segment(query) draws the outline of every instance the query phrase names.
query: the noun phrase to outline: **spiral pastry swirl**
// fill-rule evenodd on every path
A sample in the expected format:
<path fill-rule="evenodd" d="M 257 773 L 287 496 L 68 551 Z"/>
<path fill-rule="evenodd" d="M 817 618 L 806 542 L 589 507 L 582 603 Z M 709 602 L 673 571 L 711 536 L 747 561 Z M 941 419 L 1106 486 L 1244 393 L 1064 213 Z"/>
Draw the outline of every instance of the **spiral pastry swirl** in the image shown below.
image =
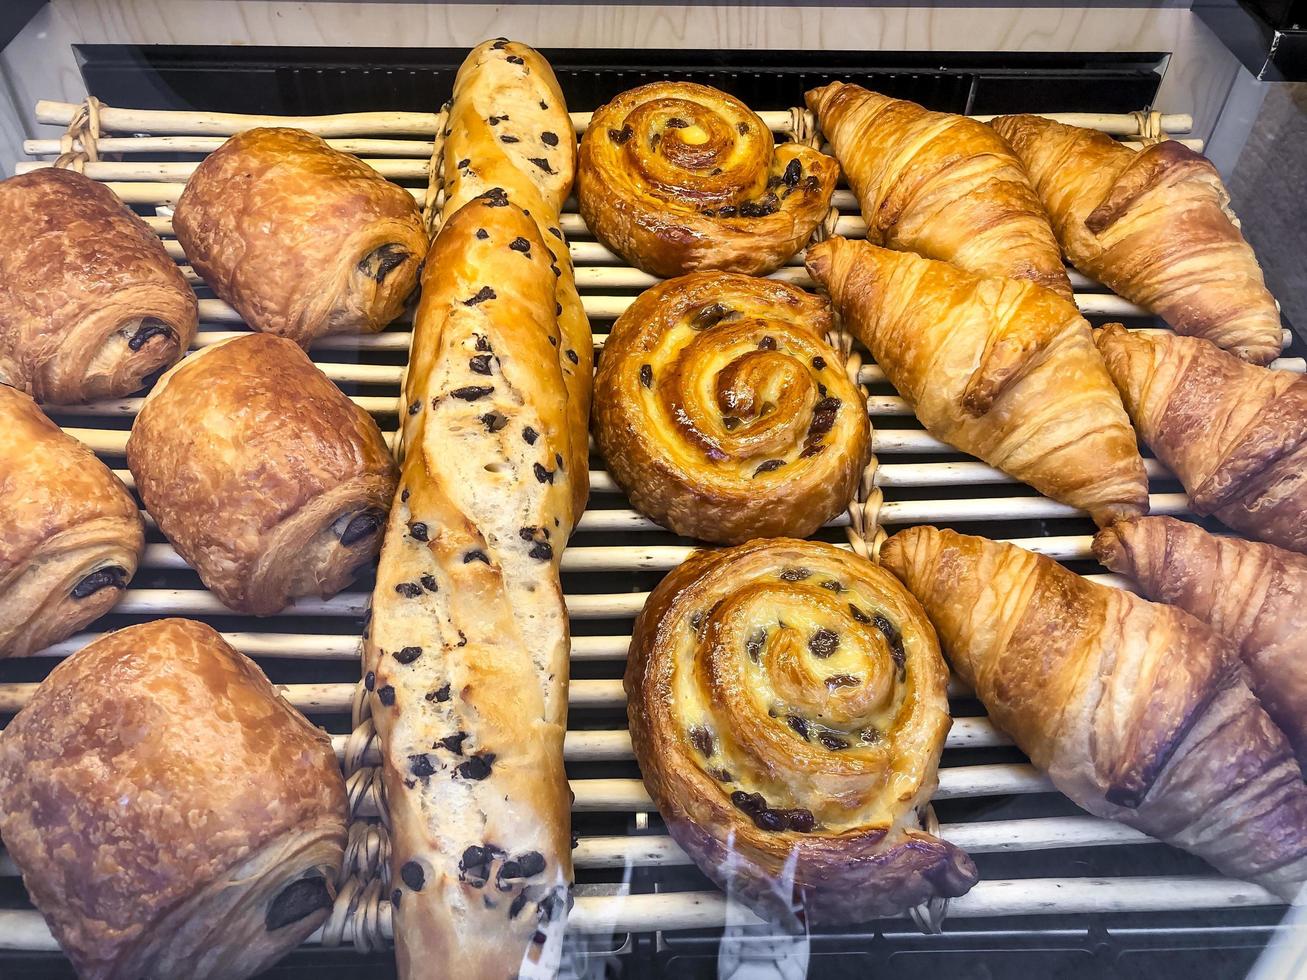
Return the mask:
<path fill-rule="evenodd" d="M 737 543 L 761 536 L 807 536 L 848 505 L 869 455 L 869 425 L 861 392 L 845 373 L 841 356 L 823 339 L 833 316 L 826 301 L 789 284 L 728 273 L 700 272 L 664 282 L 644 292 L 616 322 L 605 346 L 595 382 L 594 427 L 597 441 L 611 474 L 639 511 L 680 534 L 716 542 Z"/>
<path fill-rule="evenodd" d="M 624 92 L 595 113 L 581 143 L 577 185 L 580 214 L 602 243 L 642 270 L 665 278 L 704 268 L 763 275 L 773 271 L 804 246 L 827 213 L 838 173 L 836 160 L 797 142 L 775 145 L 769 127 L 741 101 L 718 90 L 693 83 L 656 82 Z"/>
<path fill-rule="evenodd" d="M 781 538 L 696 554 L 663 579 L 636 621 L 625 680 L 631 735 L 645 782 L 672 835 L 712 880 L 764 916 L 781 917 L 798 902 L 810 924 L 855 922 L 895 914 L 931 898 L 963 895 L 978 879 L 973 863 L 963 851 L 920 830 L 918 814 L 937 786 L 937 765 L 950 722 L 946 697 L 947 674 L 935 634 L 919 604 L 889 573 L 834 545 Z"/>

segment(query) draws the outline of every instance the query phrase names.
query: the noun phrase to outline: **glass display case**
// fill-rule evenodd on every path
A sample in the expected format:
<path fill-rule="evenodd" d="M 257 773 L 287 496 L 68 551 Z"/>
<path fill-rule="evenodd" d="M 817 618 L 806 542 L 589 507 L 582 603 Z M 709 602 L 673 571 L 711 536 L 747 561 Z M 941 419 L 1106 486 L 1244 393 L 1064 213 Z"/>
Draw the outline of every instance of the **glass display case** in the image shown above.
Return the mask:
<path fill-rule="evenodd" d="M 0 11 L 0 165 L 0 218 L 0 410 L 0 515 L 0 722 L 0 962 L 0 976 L 441 976 L 620 977 L 1293 977 L 1307 970 L 1291 898 L 1307 875 L 1307 794 L 1299 765 L 1307 595 L 1307 337 L 1307 128 L 1292 5 L 518 5 L 250 0 L 50 0 Z M 136 355 L 168 335 L 179 350 L 110 392 L 104 351 L 81 352 L 82 383 L 51 367 L 70 302 L 121 303 L 158 239 L 183 292 L 178 320 L 154 297 L 107 336 Z M 58 452 L 42 417 L 94 454 L 130 494 L 143 536 L 128 559 L 70 566 L 66 501 L 93 496 L 80 482 L 32 492 Z M 138 634 L 114 654 L 110 633 L 177 617 L 212 626 L 212 641 Z M 346 457 L 373 482 L 307 531 Z M 78 615 L 41 591 L 51 571 L 69 597 L 116 597 L 69 631 L 41 624 Z M 302 771 L 327 738 L 341 772 L 306 790 Z M 324 798 L 342 824 L 335 844 L 302 837 Z M 234 356 L 249 333 L 289 336 L 292 344 Z M 598 374 L 589 414 L 590 362 L 572 341 L 588 322 Z M 43 197 L 30 175 L 74 174 Z"/>

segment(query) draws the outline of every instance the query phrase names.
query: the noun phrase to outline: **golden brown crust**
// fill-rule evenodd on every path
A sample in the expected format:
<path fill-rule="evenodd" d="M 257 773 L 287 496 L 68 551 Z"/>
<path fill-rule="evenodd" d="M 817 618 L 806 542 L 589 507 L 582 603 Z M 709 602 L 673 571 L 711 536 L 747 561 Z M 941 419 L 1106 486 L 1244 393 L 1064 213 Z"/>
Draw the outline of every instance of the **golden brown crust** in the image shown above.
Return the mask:
<path fill-rule="evenodd" d="M 1164 516 L 1117 523 L 1095 536 L 1094 555 L 1108 568 L 1134 578 L 1149 598 L 1180 606 L 1235 643 L 1249 671 L 1249 684 L 1267 712 L 1287 736 L 1301 764 L 1307 764 L 1307 716 L 1301 708 L 1307 701 L 1307 557 L 1266 544 L 1209 534 L 1196 525 Z"/>
<path fill-rule="evenodd" d="M 127 459 L 144 506 L 173 545 L 223 603 L 239 611 L 268 616 L 301 595 L 329 596 L 343 588 L 380 548 L 382 527 L 397 482 L 397 468 L 373 419 L 337 389 L 291 341 L 253 333 L 212 346 L 185 360 L 160 380 L 139 412 L 127 444 Z"/>
<path fill-rule="evenodd" d="M 575 282 L 570 251 L 558 219 L 574 183 L 577 155 L 576 137 L 562 92 L 548 62 L 529 46 L 501 38 L 478 45 L 466 58 L 456 78 L 443 150 L 442 186 L 445 193 L 441 219 L 445 221 L 469 201 L 496 188 L 533 219 L 558 271 L 555 283 L 560 362 L 566 383 L 569 418 L 566 444 L 562 451 L 571 474 L 574 526 L 588 501 L 589 421 L 593 375 L 593 337 Z"/>
<path fill-rule="evenodd" d="M 1090 583 L 1049 559 L 1010 545 L 920 526 L 896 534 L 882 549 L 883 561 L 921 601 L 955 670 L 985 705 L 990 715 L 1071 800 L 1093 813 L 1121 821 L 1203 857 L 1224 873 L 1257 882 L 1291 900 L 1307 877 L 1307 788 L 1289 745 L 1248 688 L 1234 648 L 1194 618 L 1174 607 L 1147 602 L 1131 593 Z"/>
<path fill-rule="evenodd" d="M 1307 552 L 1307 377 L 1250 365 L 1203 340 L 1166 334 L 1133 334 L 1114 323 L 1096 332 L 1095 339 L 1140 436 L 1183 483 L 1195 514 L 1215 516 L 1236 530 L 1295 551 Z"/>
<path fill-rule="evenodd" d="M 594 426 L 597 443 L 610 472 L 637 509 L 680 534 L 716 542 L 739 543 L 755 537 L 806 536 L 847 506 L 871 449 L 863 395 L 845 373 L 841 355 L 824 340 L 833 320 L 828 302 L 787 284 L 730 273 L 702 272 L 667 281 L 644 292 L 616 321 L 605 345 L 596 379 Z"/>
<path fill-rule="evenodd" d="M 176 362 L 186 351 L 197 329 L 197 299 L 156 235 L 105 186 L 72 171 L 48 168 L 0 181 L 0 382 L 19 387 L 45 403 L 72 403 L 127 395 L 141 388 L 147 376 Z"/>
<path fill-rule="evenodd" d="M 304 348 L 325 334 L 377 332 L 398 316 L 414 287 L 428 242 L 413 195 L 386 180 L 354 156 L 334 150 L 316 136 L 296 129 L 256 128 L 234 135 L 200 164 L 191 176 L 174 212 L 174 227 L 189 261 L 217 295 L 231 305 L 251 328 L 289 338 Z"/>
<path fill-rule="evenodd" d="M 1080 271 L 1103 282 L 1122 296 L 1162 316 L 1178 333 L 1202 337 L 1253 363 L 1264 364 L 1278 356 L 1282 345 L 1280 316 L 1253 253 L 1227 210 L 1229 197 L 1214 166 L 1205 157 L 1172 140 L 1134 151 L 1103 133 L 1028 115 L 995 118 L 993 128 L 1008 140 L 1028 170 L 1065 253 Z"/>
<path fill-rule="evenodd" d="M 263 969 L 310 934 L 326 916 L 346 837 L 346 792 L 329 739 L 283 701 L 256 665 L 230 647 L 209 627 L 187 620 L 169 619 L 123 629 L 87 646 L 55 668 L 0 737 L 0 831 L 32 898 L 82 978 L 246 977 Z M 273 912 L 285 886 L 304 878 L 319 878 L 317 904 L 299 902 L 303 915 L 277 929 L 268 925 L 287 916 L 286 900 Z"/>
<path fill-rule="evenodd" d="M 930 898 L 962 895 L 976 882 L 976 871 L 967 854 L 919 829 L 918 814 L 937 786 L 937 766 L 948 728 L 947 675 L 934 633 L 918 604 L 887 573 L 850 553 L 825 543 L 778 539 L 756 541 L 727 550 L 698 552 L 660 582 L 636 622 L 625 679 L 631 735 L 643 778 L 673 837 L 714 881 L 761 915 L 784 919 L 797 901 L 810 924 L 839 924 L 895 914 Z"/>
<path fill-rule="evenodd" d="M 999 276 L 1031 281 L 1072 300 L 1072 292 L 1053 233 L 1023 167 L 1003 140 L 982 123 L 951 113 L 933 112 L 911 102 L 889 98 L 856 85 L 836 82 L 808 92 L 806 98 L 859 200 L 871 242 L 949 262 L 981 276 Z"/>
<path fill-rule="evenodd" d="M 572 878 L 568 788 L 563 762 L 568 676 L 568 619 L 557 568 L 571 528 L 572 494 L 567 460 L 568 390 L 555 343 L 559 330 L 552 259 L 532 219 L 498 193 L 470 201 L 443 224 L 426 267 L 405 388 L 403 469 L 379 566 L 363 663 L 381 745 L 391 840 L 394 927 L 399 975 L 502 979 L 523 972 L 550 976 L 558 967 Z"/>
<path fill-rule="evenodd" d="M 28 655 L 67 637 L 109 610 L 120 599 L 137 566 L 144 544 L 143 522 L 131 495 L 114 474 L 87 449 L 50 422 L 28 396 L 10 386 L 0 386 L 0 526 L 0 657 Z"/>
<path fill-rule="evenodd" d="M 775 145 L 770 130 L 755 113 L 733 96 L 707 86 L 684 82 L 657 81 L 623 93 L 596 111 L 581 143 L 577 191 L 580 214 L 599 240 L 639 269 L 666 278 L 697 270 L 721 270 L 761 276 L 776 270 L 807 243 L 818 224 L 826 217 L 839 170 L 835 160 L 798 142 Z"/>
<path fill-rule="evenodd" d="M 1000 468 L 1056 500 L 1086 509 L 1099 525 L 1148 512 L 1148 485 L 1132 428 L 1093 344 L 1090 328 L 1072 304 L 1034 284 L 999 278 L 982 279 L 950 265 L 835 237 L 808 249 L 807 268 L 827 288 L 847 327 L 865 343 L 889 379 L 933 435 Z"/>

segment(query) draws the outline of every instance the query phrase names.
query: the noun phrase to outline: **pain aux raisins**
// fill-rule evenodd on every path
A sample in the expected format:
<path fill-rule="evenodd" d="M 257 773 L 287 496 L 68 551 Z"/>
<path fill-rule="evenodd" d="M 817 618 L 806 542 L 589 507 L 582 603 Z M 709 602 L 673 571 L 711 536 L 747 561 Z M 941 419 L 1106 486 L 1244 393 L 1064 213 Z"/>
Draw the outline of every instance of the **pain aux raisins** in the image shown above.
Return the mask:
<path fill-rule="evenodd" d="M 755 469 L 753 476 L 756 477 L 765 473 L 774 471 L 779 469 L 785 465 L 785 460 L 773 458 L 766 460 Z"/>
<path fill-rule="evenodd" d="M 808 724 L 801 716 L 795 715 L 788 715 L 786 718 L 787 723 L 793 731 L 806 741 L 810 739 L 810 732 Z"/>
<path fill-rule="evenodd" d="M 690 326 L 696 330 L 703 330 L 714 326 L 733 312 L 729 307 L 720 303 L 713 303 L 701 309 L 690 321 Z"/>
<path fill-rule="evenodd" d="M 762 628 L 756 628 L 748 637 L 746 641 L 746 650 L 751 660 L 756 663 L 760 660 L 760 657 L 767 638 L 767 631 Z"/>
<path fill-rule="evenodd" d="M 647 389 L 651 388 L 653 380 L 653 373 L 651 365 L 645 364 L 639 368 L 639 377 L 641 385 Z"/>
<path fill-rule="evenodd" d="M 796 582 L 804 580 L 811 576 L 811 570 L 801 567 L 788 567 L 779 572 L 779 577 L 783 580 L 789 582 Z"/>
<path fill-rule="evenodd" d="M 750 132 L 750 127 L 748 123 L 742 121 L 737 123 L 736 129 L 740 135 L 746 135 Z"/>
<path fill-rule="evenodd" d="M 884 616 L 878 613 L 872 617 L 872 624 L 881 632 L 890 648 L 891 656 L 901 681 L 905 675 L 906 655 L 901 634 L 897 628 Z"/>
<path fill-rule="evenodd" d="M 628 125 L 624 125 L 620 130 L 614 129 L 609 129 L 608 134 L 611 141 L 618 145 L 622 145 L 628 142 L 634 134 L 633 129 Z"/>
<path fill-rule="evenodd" d="M 805 833 L 813 830 L 817 826 L 811 811 L 802 808 L 788 809 L 773 808 L 769 807 L 765 798 L 759 793 L 746 793 L 742 791 L 736 791 L 731 794 L 732 804 L 750 817 L 759 829 L 775 832 L 787 829 Z"/>
<path fill-rule="evenodd" d="M 693 726 L 688 731 L 688 737 L 693 746 L 705 757 L 711 757 L 715 751 L 715 741 L 709 729 L 704 726 Z"/>
<path fill-rule="evenodd" d="M 838 646 L 840 641 L 839 634 L 825 627 L 820 627 L 809 636 L 808 647 L 813 656 L 823 660 L 832 655 Z"/>
<path fill-rule="evenodd" d="M 855 604 L 850 603 L 848 609 L 855 620 L 861 623 L 868 624 L 872 622 L 871 617 L 863 610 Z"/>
<path fill-rule="evenodd" d="M 470 758 L 465 762 L 456 767 L 455 772 L 456 777 L 474 781 L 480 781 L 490 777 L 492 770 L 492 765 L 496 757 L 494 753 L 481 753 Z"/>
<path fill-rule="evenodd" d="M 775 339 L 770 336 L 765 336 L 758 341 L 757 346 L 759 350 L 774 351 L 777 349 L 777 344 Z"/>
<path fill-rule="evenodd" d="M 824 732 L 818 735 L 818 741 L 827 749 L 831 751 L 840 751 L 849 747 L 849 742 L 841 737 L 828 733 Z"/>
<path fill-rule="evenodd" d="M 820 586 L 823 588 L 833 592 L 838 593 L 845 591 L 844 587 L 839 581 L 832 579 L 821 581 Z"/>
<path fill-rule="evenodd" d="M 836 689 L 844 687 L 852 687 L 857 686 L 861 683 L 858 678 L 848 674 L 839 674 L 826 677 L 824 680 L 825 685 L 830 689 Z"/>
<path fill-rule="evenodd" d="M 401 664 L 407 665 L 412 663 L 418 659 L 422 654 L 423 650 L 421 646 L 407 646 L 393 653 L 394 659 Z"/>

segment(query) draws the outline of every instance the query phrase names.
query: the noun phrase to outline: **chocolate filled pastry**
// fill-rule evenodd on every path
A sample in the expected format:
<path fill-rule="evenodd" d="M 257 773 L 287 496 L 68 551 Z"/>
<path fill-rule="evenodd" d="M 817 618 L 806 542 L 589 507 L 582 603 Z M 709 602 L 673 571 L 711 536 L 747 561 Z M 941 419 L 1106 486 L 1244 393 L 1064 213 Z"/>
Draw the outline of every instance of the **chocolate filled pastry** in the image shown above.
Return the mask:
<path fill-rule="evenodd" d="M 817 225 L 826 218 L 839 169 L 836 160 L 800 143 L 775 144 L 769 127 L 741 101 L 717 89 L 688 82 L 657 81 L 625 92 L 595 112 L 581 142 L 577 191 L 580 215 L 601 242 L 640 269 L 663 278 L 712 269 L 758 275 L 770 274 L 806 245 Z"/>
<path fill-rule="evenodd" d="M 606 343 L 595 382 L 594 430 L 608 469 L 639 511 L 684 536 L 735 544 L 756 537 L 807 536 L 848 505 L 870 453 L 869 423 L 862 394 L 845 372 L 842 356 L 824 340 L 833 319 L 828 302 L 793 285 L 730 273 L 700 272 L 664 282 L 644 292 L 617 320 Z"/>
<path fill-rule="evenodd" d="M 288 705 L 254 663 L 233 649 L 211 627 L 188 620 L 166 619 L 114 632 L 88 645 L 56 667 L 0 736 L 0 833 L 31 897 L 80 977 L 90 980 L 240 980 L 260 972 L 310 935 L 329 915 L 346 839 L 346 792 L 329 738 Z"/>
<path fill-rule="evenodd" d="M 888 573 L 845 550 L 823 543 L 776 539 L 695 554 L 660 582 L 635 623 L 625 682 L 632 740 L 645 782 L 674 839 L 717 884 L 764 917 L 785 919 L 797 903 L 809 925 L 841 924 L 897 914 L 930 898 L 962 895 L 977 881 L 977 870 L 964 851 L 921 830 L 918 816 L 935 791 L 939 758 L 950 723 L 946 694 L 947 674 L 934 631 L 917 601 Z"/>
<path fill-rule="evenodd" d="M 178 202 L 173 226 L 190 262 L 216 294 L 232 306 L 252 329 L 287 337 L 303 347 L 328 334 L 377 332 L 398 316 L 415 286 L 428 241 L 411 193 L 390 182 L 355 157 L 333 149 L 317 137 L 297 129 L 257 128 L 233 136 L 197 166 Z"/>
<path fill-rule="evenodd" d="M 0 384 L 0 576 L 0 657 L 28 655 L 67 637 L 108 611 L 119 600 L 136 569 L 144 544 L 143 523 L 132 496 L 114 474 L 87 449 L 49 420 L 26 394 Z"/>
<path fill-rule="evenodd" d="M 127 444 L 127 460 L 144 505 L 173 546 L 224 604 L 235 610 L 263 616 L 276 612 L 301 595 L 330 596 L 344 587 L 379 551 L 385 518 L 398 480 L 397 468 L 374 421 L 329 381 L 291 341 L 254 333 L 205 348 L 164 375 L 142 405 Z"/>
<path fill-rule="evenodd" d="M 175 363 L 187 351 L 197 329 L 197 298 L 155 234 L 110 189 L 76 172 L 49 167 L 0 181 L 0 382 L 25 390 L 40 402 L 65 404 L 125 396 L 142 388 L 148 376 Z"/>
<path fill-rule="evenodd" d="M 1099 349 L 1140 437 L 1182 482 L 1194 514 L 1214 516 L 1237 531 L 1298 552 L 1307 552 L 1307 379 L 1303 375 L 1251 365 L 1204 340 L 1165 333 L 1131 333 L 1118 324 L 1110 324 L 1094 334 Z"/>

